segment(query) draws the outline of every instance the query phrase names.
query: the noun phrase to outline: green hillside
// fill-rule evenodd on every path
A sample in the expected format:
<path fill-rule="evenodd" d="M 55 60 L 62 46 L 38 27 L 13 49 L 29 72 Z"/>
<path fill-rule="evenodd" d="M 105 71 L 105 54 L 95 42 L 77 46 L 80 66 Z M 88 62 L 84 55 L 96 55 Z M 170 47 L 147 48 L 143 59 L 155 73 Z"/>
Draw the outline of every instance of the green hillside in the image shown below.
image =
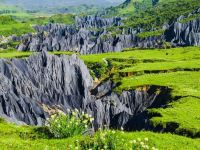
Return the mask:
<path fill-rule="evenodd" d="M 15 35 L 19 36 L 23 34 L 35 32 L 33 28 L 33 25 L 44 25 L 50 23 L 59 23 L 66 24 L 70 25 L 74 23 L 75 19 L 75 16 L 71 14 L 55 14 L 57 15 L 47 16 L 25 16 L 18 16 L 4 15 L 0 15 L 0 35 L 6 36 Z"/>
<path fill-rule="evenodd" d="M 144 29 L 149 30 L 153 28 L 158 28 L 159 30 L 161 26 L 165 23 L 172 21 L 181 15 L 187 15 L 200 7 L 200 0 L 178 0 L 180 1 L 174 0 L 169 0 L 167 1 L 163 0 L 159 0 L 157 3 L 153 4 L 151 0 L 127 0 L 122 4 L 116 7 L 112 7 L 108 9 L 107 10 L 104 16 L 106 17 L 115 16 L 120 16 L 128 18 L 124 20 L 125 26 L 126 27 L 131 27 L 136 28 L 140 27 Z M 199 15 L 197 15 L 192 17 L 193 19 Z"/>

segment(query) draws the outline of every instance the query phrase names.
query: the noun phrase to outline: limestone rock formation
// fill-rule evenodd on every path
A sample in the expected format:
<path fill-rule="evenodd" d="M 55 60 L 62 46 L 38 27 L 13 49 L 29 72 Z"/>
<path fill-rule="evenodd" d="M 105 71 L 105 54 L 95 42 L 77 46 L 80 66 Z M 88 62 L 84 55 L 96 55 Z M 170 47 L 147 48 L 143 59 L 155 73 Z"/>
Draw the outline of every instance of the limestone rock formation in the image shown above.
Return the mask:
<path fill-rule="evenodd" d="M 158 96 L 156 93 L 156 88 L 152 88 L 148 90 L 125 91 L 120 95 L 112 91 L 114 84 L 110 81 L 105 82 L 94 88 L 93 81 L 86 66 L 84 64 L 76 55 L 59 57 L 57 56 L 51 55 L 45 52 L 41 52 L 26 59 L 11 59 L 13 60 L 0 59 L 0 115 L 10 121 L 22 124 L 23 123 L 34 125 L 43 125 L 46 119 L 55 111 L 62 111 L 67 112 L 67 109 L 78 109 L 87 112 L 95 117 L 94 126 L 96 128 L 106 125 L 117 128 L 126 125 L 134 115 L 144 112 L 147 108 L 152 106 Z"/>
<path fill-rule="evenodd" d="M 199 46 L 200 44 L 200 17 L 193 20 L 191 20 L 187 22 L 182 22 L 182 21 L 185 17 L 186 16 L 181 16 L 176 20 L 178 21 L 174 23 L 169 27 L 170 28 L 166 30 L 165 35 L 166 40 L 170 42 L 175 46 Z M 193 12 L 196 13 L 200 13 L 200 9 L 196 11 L 198 12 Z M 191 13 L 189 16 L 192 15 Z"/>
<path fill-rule="evenodd" d="M 18 51 L 24 51 L 28 50 L 33 51 L 40 51 L 44 50 L 51 51 L 71 51 L 78 52 L 82 54 L 102 53 L 107 52 L 118 52 L 126 48 L 136 47 L 143 48 L 159 48 L 163 47 L 164 43 L 168 42 L 172 44 L 172 46 L 196 46 L 200 45 L 200 18 L 195 19 L 190 21 L 186 23 L 179 21 L 185 17 L 183 16 L 179 17 L 177 21 L 176 21 L 170 25 L 164 25 L 165 33 L 159 36 L 150 36 L 143 38 L 136 36 L 144 30 L 140 29 L 127 29 L 121 33 L 111 34 L 108 28 L 112 26 L 122 26 L 121 18 L 115 18 L 103 19 L 99 17 L 87 16 L 89 17 L 76 18 L 76 24 L 73 26 L 69 26 L 61 24 L 50 24 L 43 26 L 35 26 L 35 30 L 37 31 L 37 34 L 28 34 L 21 37 L 22 42 L 18 47 Z"/>

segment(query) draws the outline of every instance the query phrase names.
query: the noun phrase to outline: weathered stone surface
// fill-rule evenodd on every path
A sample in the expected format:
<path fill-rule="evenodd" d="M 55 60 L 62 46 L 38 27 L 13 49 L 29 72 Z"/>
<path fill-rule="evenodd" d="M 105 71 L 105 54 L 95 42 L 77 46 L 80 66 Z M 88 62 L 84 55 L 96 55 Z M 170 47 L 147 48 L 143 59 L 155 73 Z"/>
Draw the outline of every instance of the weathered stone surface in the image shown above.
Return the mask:
<path fill-rule="evenodd" d="M 59 50 L 66 51 L 71 51 L 78 52 L 82 54 L 100 53 L 109 52 L 118 52 L 126 48 L 136 47 L 143 48 L 161 48 L 166 41 L 172 43 L 173 46 L 196 46 L 200 45 L 200 17 L 186 23 L 182 23 L 179 21 L 185 17 L 181 15 L 175 22 L 170 25 L 166 23 L 162 28 L 167 31 L 163 35 L 157 36 L 151 36 L 144 38 L 140 38 L 136 35 L 144 31 L 141 29 L 127 29 L 125 33 L 125 29 L 120 33 L 115 34 L 111 34 L 107 29 L 111 26 L 119 26 L 123 25 L 121 19 L 122 18 L 109 18 L 105 19 L 97 16 L 89 16 L 81 18 L 76 17 L 76 22 L 74 26 L 70 26 L 58 24 L 51 24 L 43 26 L 35 26 L 37 33 L 36 35 L 28 34 L 21 37 L 22 43 L 18 46 L 18 50 L 21 51 L 29 50 L 32 51 L 43 51 L 41 50 L 55 51 Z M 197 13 L 199 10 L 196 11 L 192 13 Z"/>
<path fill-rule="evenodd" d="M 43 125 L 46 118 L 48 118 L 52 111 L 56 109 L 61 110 L 65 112 L 69 109 L 78 109 L 84 111 L 93 115 L 95 119 L 94 126 L 96 128 L 106 125 L 118 128 L 127 124 L 134 115 L 144 112 L 148 107 L 152 106 L 158 95 L 154 93 L 156 90 L 155 88 L 145 91 L 124 91 L 120 96 L 112 91 L 113 86 L 111 80 L 103 83 L 93 89 L 93 81 L 86 66 L 84 64 L 76 55 L 59 57 L 42 52 L 34 55 L 26 59 L 11 59 L 13 60 L 0 59 L 0 116 L 3 116 L 10 121 L 16 122 L 21 124 L 21 122 L 33 125 Z"/>
<path fill-rule="evenodd" d="M 167 41 L 172 43 L 172 45 L 177 46 L 199 46 L 200 44 L 200 17 L 198 18 L 185 23 L 181 23 L 181 20 L 185 18 L 184 16 L 180 16 L 177 21 L 178 22 L 173 23 L 169 28 L 170 29 L 167 29 L 165 33 L 165 37 Z"/>
<path fill-rule="evenodd" d="M 93 84 L 93 81 L 86 67 L 82 61 L 78 59 L 76 55 L 70 57 L 64 56 L 60 57 L 49 55 L 44 52 L 43 53 L 33 56 L 26 60 L 20 60 L 14 59 L 10 61 L 1 59 L 0 62 L 0 113 L 5 114 L 10 117 L 22 121 L 26 122 L 28 124 L 36 124 L 41 125 L 46 117 L 49 116 L 43 111 L 42 105 L 54 106 L 58 105 L 64 110 L 67 108 L 84 108 L 86 104 L 87 99 L 89 96 L 89 90 Z"/>

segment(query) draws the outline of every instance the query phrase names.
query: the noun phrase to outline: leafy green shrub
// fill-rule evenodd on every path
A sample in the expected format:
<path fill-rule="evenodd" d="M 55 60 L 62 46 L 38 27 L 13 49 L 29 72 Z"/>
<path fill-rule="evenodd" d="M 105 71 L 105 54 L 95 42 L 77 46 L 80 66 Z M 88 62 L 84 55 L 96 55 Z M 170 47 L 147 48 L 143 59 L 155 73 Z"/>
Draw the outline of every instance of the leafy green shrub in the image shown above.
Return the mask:
<path fill-rule="evenodd" d="M 141 38 L 147 38 L 153 36 L 161 36 L 164 32 L 165 31 L 161 29 L 159 30 L 154 31 L 142 32 L 137 34 L 138 37 Z"/>
<path fill-rule="evenodd" d="M 85 112 L 79 112 L 76 108 L 74 111 L 70 111 L 70 109 L 68 114 L 61 113 L 57 114 L 56 114 L 50 117 L 47 122 L 46 125 L 51 133 L 55 138 L 64 138 L 71 137 L 76 135 L 80 135 L 82 134 L 90 128 L 92 127 L 92 123 L 94 119 L 89 115 L 84 113 Z"/>
<path fill-rule="evenodd" d="M 5 120 L 2 118 L 0 118 L 0 123 L 5 123 Z"/>
<path fill-rule="evenodd" d="M 49 18 L 49 22 L 54 23 L 60 23 L 69 24 L 73 24 L 75 21 L 75 16 L 71 14 L 57 14 L 55 15 L 54 15 Z"/>

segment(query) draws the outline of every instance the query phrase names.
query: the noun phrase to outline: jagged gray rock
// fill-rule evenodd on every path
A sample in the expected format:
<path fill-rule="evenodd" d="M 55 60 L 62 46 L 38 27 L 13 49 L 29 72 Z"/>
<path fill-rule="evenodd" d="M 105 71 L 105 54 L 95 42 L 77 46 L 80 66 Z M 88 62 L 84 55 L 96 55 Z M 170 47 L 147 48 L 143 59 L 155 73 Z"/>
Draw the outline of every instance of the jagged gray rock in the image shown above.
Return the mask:
<path fill-rule="evenodd" d="M 118 52 L 126 48 L 138 47 L 139 48 L 162 48 L 166 42 L 172 43 L 172 46 L 200 46 L 200 17 L 186 23 L 181 23 L 180 20 L 185 16 L 180 16 L 175 22 L 170 25 L 166 24 L 162 27 L 165 31 L 164 35 L 156 36 L 149 36 L 145 38 L 141 38 L 136 35 L 144 31 L 141 29 L 124 29 L 119 33 L 115 34 L 111 34 L 108 28 L 111 26 L 122 26 L 123 24 L 121 18 L 109 18 L 105 19 L 98 16 L 89 16 L 81 18 L 76 17 L 76 22 L 74 26 L 70 26 L 58 24 L 51 24 L 43 26 L 35 26 L 35 30 L 37 31 L 37 34 L 28 34 L 21 37 L 22 43 L 18 47 L 18 51 L 24 51 L 28 50 L 33 51 L 40 51 L 44 50 L 51 51 L 71 51 L 78 52 L 82 54 L 102 53 L 107 52 Z M 198 10 L 192 13 L 198 13 Z"/>
<path fill-rule="evenodd" d="M 180 16 L 177 20 L 178 21 L 174 23 L 168 28 L 165 33 L 165 37 L 166 41 L 170 42 L 175 46 L 199 46 L 200 44 L 200 17 L 195 19 L 188 22 L 180 22 L 185 18 L 184 16 Z"/>
<path fill-rule="evenodd" d="M 36 27 L 39 32 L 35 35 L 23 36 L 22 39 L 23 43 L 18 46 L 18 51 L 24 51 L 28 50 L 33 51 L 40 51 L 44 50 L 51 51 L 69 51 L 78 52 L 82 54 L 102 53 L 109 52 L 119 52 L 125 48 L 136 47 L 151 48 L 155 47 L 159 47 L 163 46 L 158 42 L 161 41 L 161 37 L 149 37 L 142 39 L 136 36 L 139 31 L 134 31 L 136 30 L 129 29 L 128 33 L 122 34 L 110 35 L 106 29 L 107 28 L 103 28 L 99 30 L 92 31 L 85 28 L 76 28 L 58 24 L 51 24 L 44 26 Z"/>
<path fill-rule="evenodd" d="M 60 57 L 48 54 L 46 52 L 42 52 L 25 59 L 11 59 L 13 60 L 0 59 L 0 116 L 4 116 L 4 118 L 9 118 L 9 121 L 18 122 L 23 122 L 32 125 L 43 125 L 46 118 L 48 118 L 50 114 L 49 110 L 61 110 L 67 113 L 67 109 L 78 109 L 84 111 L 93 115 L 95 119 L 93 127 L 98 128 L 104 125 L 118 127 L 125 126 L 128 121 L 135 115 L 144 111 L 153 104 L 158 95 L 155 93 L 156 89 L 145 91 L 125 91 L 120 95 L 119 95 L 112 91 L 113 85 L 111 81 L 105 82 L 94 88 L 93 81 L 86 66 L 84 64 L 76 55 L 68 56 L 62 56 Z"/>

